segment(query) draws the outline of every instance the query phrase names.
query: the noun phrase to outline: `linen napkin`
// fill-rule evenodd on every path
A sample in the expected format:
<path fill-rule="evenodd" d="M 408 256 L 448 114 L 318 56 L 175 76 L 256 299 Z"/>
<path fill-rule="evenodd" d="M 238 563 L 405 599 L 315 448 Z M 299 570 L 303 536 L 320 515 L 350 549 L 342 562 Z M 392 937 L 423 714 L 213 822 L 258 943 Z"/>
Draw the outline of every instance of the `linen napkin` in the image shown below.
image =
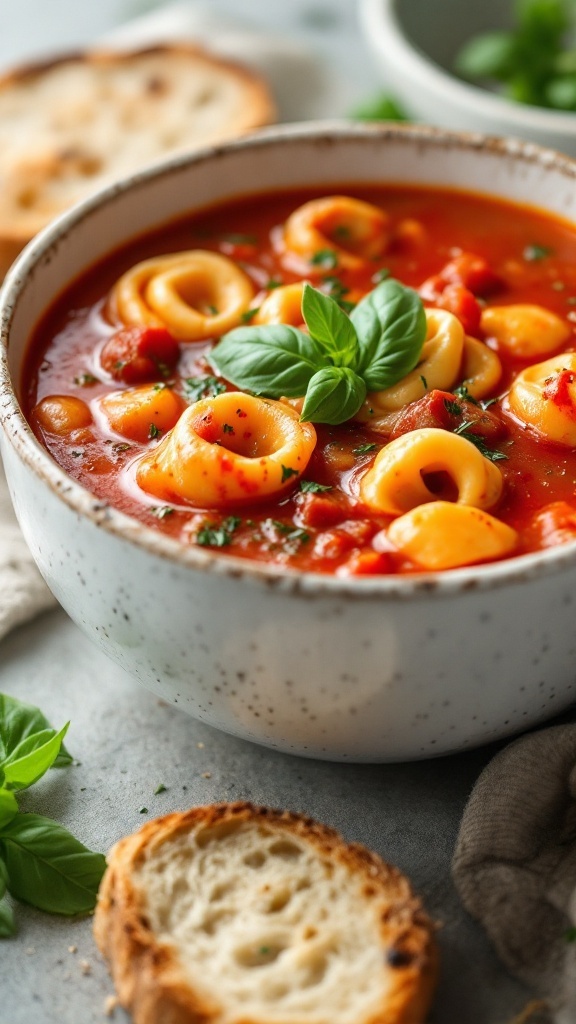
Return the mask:
<path fill-rule="evenodd" d="M 481 922 L 502 961 L 512 973 L 547 1000 L 553 1024 L 576 1024 L 576 724 L 557 725 L 522 737 L 498 753 L 479 776 L 463 816 L 452 865 L 454 881 L 465 908 Z"/>

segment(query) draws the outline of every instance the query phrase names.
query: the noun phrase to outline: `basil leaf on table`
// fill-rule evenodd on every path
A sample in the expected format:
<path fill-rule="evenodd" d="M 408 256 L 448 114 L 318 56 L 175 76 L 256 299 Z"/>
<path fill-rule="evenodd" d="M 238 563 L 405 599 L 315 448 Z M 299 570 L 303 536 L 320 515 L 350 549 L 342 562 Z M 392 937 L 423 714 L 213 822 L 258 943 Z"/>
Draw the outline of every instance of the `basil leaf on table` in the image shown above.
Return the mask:
<path fill-rule="evenodd" d="M 104 855 L 90 851 L 57 822 L 39 815 L 26 813 L 17 815 L 0 833 L 0 854 L 6 866 L 9 892 L 13 896 L 41 910 L 69 916 L 90 912 L 94 908 L 98 889 L 106 864 Z"/>
<path fill-rule="evenodd" d="M 54 764 L 59 754 L 64 737 L 69 727 L 69 722 L 57 733 L 51 729 L 47 729 L 29 736 L 20 743 L 0 766 L 0 779 L 3 775 L 3 785 L 11 789 L 26 789 L 40 779 Z"/>
<path fill-rule="evenodd" d="M 37 707 L 19 701 L 5 694 L 0 693 L 0 764 L 11 755 L 21 742 L 30 736 L 51 729 L 50 723 Z M 62 744 L 59 754 L 54 763 L 54 767 L 61 767 L 72 763 L 72 757 Z"/>
<path fill-rule="evenodd" d="M 0 938 L 6 938 L 15 935 L 16 927 L 12 911 L 4 897 L 7 890 L 7 882 L 5 868 L 1 860 L 0 863 Z"/>
<path fill-rule="evenodd" d="M 329 363 L 319 347 L 311 337 L 294 327 L 276 324 L 259 327 L 240 327 L 226 334 L 208 356 L 209 362 L 227 379 L 241 389 L 270 396 L 296 398 L 304 394 L 310 380 L 316 371 Z"/>
<path fill-rule="evenodd" d="M 310 381 L 301 415 L 302 420 L 335 425 L 353 417 L 359 410 L 366 396 L 366 384 L 351 368 L 332 366 L 319 370 Z"/>
<path fill-rule="evenodd" d="M 8 825 L 18 812 L 18 805 L 14 793 L 4 788 L 0 788 L 0 831 L 4 826 Z"/>
<path fill-rule="evenodd" d="M 360 355 L 357 371 L 363 378 L 368 391 L 380 391 L 395 384 L 418 364 L 427 330 L 426 316 L 420 296 L 413 290 L 402 285 L 394 279 L 390 278 L 381 283 L 358 303 L 352 312 L 350 318 L 356 329 L 360 350 Z"/>
<path fill-rule="evenodd" d="M 336 367 L 355 367 L 359 349 L 356 331 L 350 318 L 333 299 L 306 283 L 303 290 L 302 313 L 311 336 L 320 346 Z"/>

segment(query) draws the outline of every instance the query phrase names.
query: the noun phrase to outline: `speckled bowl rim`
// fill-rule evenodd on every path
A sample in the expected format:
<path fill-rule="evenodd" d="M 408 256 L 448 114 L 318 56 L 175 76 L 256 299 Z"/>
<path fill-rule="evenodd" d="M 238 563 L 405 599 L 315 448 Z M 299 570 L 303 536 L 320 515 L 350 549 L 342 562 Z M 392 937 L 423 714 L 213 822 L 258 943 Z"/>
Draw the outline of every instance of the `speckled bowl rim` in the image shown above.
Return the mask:
<path fill-rule="evenodd" d="M 247 148 L 255 152 L 271 143 L 290 145 L 293 140 L 311 140 L 323 143 L 342 138 L 408 139 L 424 144 L 476 151 L 486 148 L 505 157 L 546 168 L 552 166 L 576 180 L 576 161 L 541 146 L 475 133 L 456 132 L 419 125 L 372 125 L 324 121 L 268 127 L 238 140 L 200 150 L 159 163 L 108 186 L 57 218 L 31 241 L 10 269 L 0 293 L 0 428 L 22 462 L 74 512 L 114 536 L 180 566 L 242 580 L 259 585 L 309 597 L 346 597 L 350 599 L 413 600 L 432 592 L 437 598 L 510 586 L 576 567 L 576 542 L 492 564 L 406 576 L 342 577 L 279 567 L 183 545 L 103 502 L 65 473 L 35 437 L 21 409 L 8 367 L 8 343 L 13 314 L 29 273 L 56 251 L 78 224 L 102 206 L 126 192 L 147 187 L 148 182 L 193 164 L 219 159 L 228 152 Z"/>
<path fill-rule="evenodd" d="M 360 0 L 360 17 L 366 39 L 370 41 L 374 49 L 374 39 L 384 52 L 395 54 L 395 63 L 401 61 L 409 78 L 421 88 L 438 96 L 440 102 L 454 103 L 456 98 L 461 109 L 476 113 L 485 118 L 507 120 L 509 132 L 528 130 L 536 130 L 546 135 L 562 133 L 570 137 L 576 137 L 576 114 L 519 104 L 461 80 L 437 63 L 415 44 L 405 32 L 397 12 L 401 0 Z"/>

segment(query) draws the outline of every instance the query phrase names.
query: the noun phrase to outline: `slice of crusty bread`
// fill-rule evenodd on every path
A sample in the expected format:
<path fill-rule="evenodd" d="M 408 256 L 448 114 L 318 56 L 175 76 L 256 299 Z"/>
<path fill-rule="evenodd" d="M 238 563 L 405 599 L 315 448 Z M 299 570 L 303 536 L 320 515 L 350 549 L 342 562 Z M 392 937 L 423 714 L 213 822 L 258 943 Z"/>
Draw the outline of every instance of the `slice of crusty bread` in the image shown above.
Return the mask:
<path fill-rule="evenodd" d="M 132 1012 L 135 1024 L 423 1024 L 434 991 L 437 957 L 432 925 L 404 875 L 361 846 L 346 843 L 335 831 L 303 816 L 238 802 L 199 807 L 150 822 L 112 849 L 101 888 L 93 927 L 97 943 L 109 961 L 121 1004 Z"/>
<path fill-rule="evenodd" d="M 121 53 L 89 52 L 22 67 L 0 77 L 0 272 L 4 271 L 23 245 L 56 214 L 110 181 L 166 156 L 230 138 L 274 120 L 275 107 L 266 83 L 252 71 L 191 46 L 173 46 Z"/>

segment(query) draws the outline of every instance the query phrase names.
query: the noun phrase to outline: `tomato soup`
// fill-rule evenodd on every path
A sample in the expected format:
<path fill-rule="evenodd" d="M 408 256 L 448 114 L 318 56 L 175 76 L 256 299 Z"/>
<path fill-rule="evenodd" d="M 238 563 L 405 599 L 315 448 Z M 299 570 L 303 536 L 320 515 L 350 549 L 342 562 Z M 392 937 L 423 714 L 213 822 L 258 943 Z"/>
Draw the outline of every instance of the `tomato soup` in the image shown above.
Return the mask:
<path fill-rule="evenodd" d="M 576 230 L 565 222 L 531 209 L 464 192 L 395 186 L 360 188 L 347 184 L 339 188 L 244 197 L 201 212 L 126 245 L 73 284 L 37 326 L 28 354 L 23 388 L 27 415 L 36 435 L 66 472 L 100 499 L 182 543 L 297 570 L 354 575 L 439 571 L 512 557 L 576 539 Z"/>

